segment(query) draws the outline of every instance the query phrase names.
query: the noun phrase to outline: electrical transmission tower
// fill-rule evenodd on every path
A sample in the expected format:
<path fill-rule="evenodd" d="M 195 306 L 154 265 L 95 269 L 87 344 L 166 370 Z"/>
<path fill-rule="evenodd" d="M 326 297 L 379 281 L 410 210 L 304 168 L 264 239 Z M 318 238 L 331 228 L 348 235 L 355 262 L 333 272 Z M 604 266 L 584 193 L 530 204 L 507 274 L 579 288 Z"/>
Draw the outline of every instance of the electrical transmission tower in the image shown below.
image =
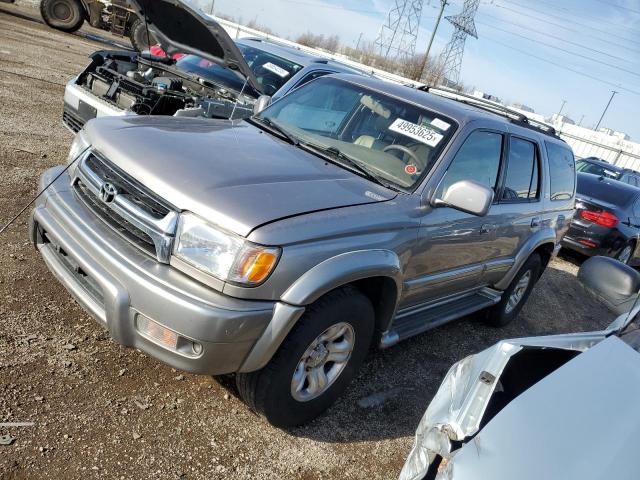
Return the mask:
<path fill-rule="evenodd" d="M 375 44 L 381 56 L 385 58 L 404 59 L 413 57 L 415 54 L 416 43 L 424 0 L 395 0 L 395 4 L 391 9 L 376 39 Z"/>
<path fill-rule="evenodd" d="M 478 38 L 474 21 L 474 17 L 478 8 L 480 0 L 465 0 L 462 13 L 456 15 L 445 17 L 454 27 L 455 29 L 450 40 L 443 50 L 440 59 L 442 66 L 442 72 L 443 82 L 447 84 L 458 84 L 460 77 L 460 73 L 466 40 L 467 36 Z"/>

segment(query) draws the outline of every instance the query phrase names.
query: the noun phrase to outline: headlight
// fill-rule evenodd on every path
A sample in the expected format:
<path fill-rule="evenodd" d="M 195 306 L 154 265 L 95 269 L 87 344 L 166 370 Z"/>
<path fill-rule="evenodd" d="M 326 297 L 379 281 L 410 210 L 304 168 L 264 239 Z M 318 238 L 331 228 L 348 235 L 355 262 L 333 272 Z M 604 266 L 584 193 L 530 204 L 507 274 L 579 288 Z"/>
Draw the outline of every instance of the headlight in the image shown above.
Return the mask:
<path fill-rule="evenodd" d="M 71 145 L 67 160 L 67 164 L 70 164 L 76 160 L 83 153 L 90 147 L 90 145 L 86 137 L 84 130 L 77 133 Z M 76 167 L 78 163 L 75 163 L 69 167 L 69 174 L 72 178 Z"/>
<path fill-rule="evenodd" d="M 191 213 L 183 213 L 180 217 L 173 255 L 196 268 L 223 281 L 247 285 L 256 285 L 265 281 L 275 266 L 280 254 L 280 249 L 276 247 L 265 247 L 248 242 L 243 238 L 222 230 L 210 224 Z"/>

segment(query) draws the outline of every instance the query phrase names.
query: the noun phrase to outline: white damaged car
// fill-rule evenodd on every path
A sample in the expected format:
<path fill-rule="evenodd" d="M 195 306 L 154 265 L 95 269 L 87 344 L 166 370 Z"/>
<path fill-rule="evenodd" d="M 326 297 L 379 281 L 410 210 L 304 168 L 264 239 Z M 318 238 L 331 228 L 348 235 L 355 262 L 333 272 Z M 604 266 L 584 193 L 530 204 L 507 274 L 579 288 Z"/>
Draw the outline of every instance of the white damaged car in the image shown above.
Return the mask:
<path fill-rule="evenodd" d="M 619 316 L 605 331 L 505 340 L 482 352 L 465 358 L 452 366 L 418 426 L 413 447 L 401 473 L 400 480 L 578 480 L 614 479 L 628 480 L 640 478 L 640 467 L 634 462 L 640 430 L 640 309 L 637 300 L 640 289 L 640 273 L 613 259 L 595 256 L 583 264 L 578 275 L 583 285 Z"/>

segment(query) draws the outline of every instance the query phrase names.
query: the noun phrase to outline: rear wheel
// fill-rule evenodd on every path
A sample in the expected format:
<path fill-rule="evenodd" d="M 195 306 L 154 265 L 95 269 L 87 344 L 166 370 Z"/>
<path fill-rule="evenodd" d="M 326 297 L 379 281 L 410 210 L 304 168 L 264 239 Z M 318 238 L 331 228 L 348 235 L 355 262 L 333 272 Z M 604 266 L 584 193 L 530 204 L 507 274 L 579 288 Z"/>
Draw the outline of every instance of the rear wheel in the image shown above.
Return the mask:
<path fill-rule="evenodd" d="M 283 428 L 292 427 L 309 421 L 321 414 L 343 393 L 361 365 L 368 351 L 374 331 L 374 311 L 370 301 L 354 287 L 343 287 L 326 295 L 309 307 L 267 366 L 256 372 L 237 374 L 236 381 L 239 392 L 244 401 L 253 409 L 264 416 L 272 425 Z"/>
<path fill-rule="evenodd" d="M 518 272 L 507 289 L 503 293 L 501 301 L 487 311 L 487 323 L 493 326 L 504 326 L 511 322 L 517 316 L 527 300 L 542 271 L 542 262 L 539 254 L 533 253 L 527 260 Z"/>
<path fill-rule="evenodd" d="M 40 10 L 42 17 L 46 24 L 53 28 L 67 32 L 73 32 L 78 30 L 83 24 L 85 17 L 85 10 L 79 0 L 41 0 L 40 6 Z"/>
<path fill-rule="evenodd" d="M 147 28 L 145 22 L 141 18 L 137 18 L 131 25 L 129 35 L 130 42 L 135 50 L 139 52 L 149 49 L 151 45 L 157 43 L 151 32 Z"/>

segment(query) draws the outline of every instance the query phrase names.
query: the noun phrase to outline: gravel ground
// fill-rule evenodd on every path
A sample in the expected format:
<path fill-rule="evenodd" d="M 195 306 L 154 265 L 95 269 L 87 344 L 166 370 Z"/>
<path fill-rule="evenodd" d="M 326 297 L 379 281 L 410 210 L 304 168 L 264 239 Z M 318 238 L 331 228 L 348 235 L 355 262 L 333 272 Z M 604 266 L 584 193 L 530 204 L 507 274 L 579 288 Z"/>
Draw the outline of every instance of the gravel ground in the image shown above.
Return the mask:
<path fill-rule="evenodd" d="M 230 378 L 216 379 L 179 373 L 136 351 L 119 346 L 75 304 L 46 268 L 28 242 L 26 214 L 2 236 L 4 247 L 0 260 L 0 422 L 34 422 L 33 426 L 0 428 L 0 435 L 10 434 L 16 440 L 9 446 L 0 446 L 0 479 L 117 478 L 268 478 L 279 479 L 396 478 L 411 444 L 414 429 L 449 366 L 458 359 L 494 344 L 499 338 L 599 329 L 611 321 L 611 314 L 586 296 L 575 278 L 579 259 L 554 259 L 517 321 L 503 329 L 491 329 L 468 317 L 371 356 L 345 397 L 312 424 L 287 432 L 274 429 L 240 403 Z M 0 221 L 4 224 L 35 192 L 36 179 L 45 168 L 64 162 L 72 137 L 61 124 L 63 84 L 87 63 L 86 54 L 106 46 L 81 36 L 60 33 L 14 14 L 28 11 L 0 5 Z"/>

